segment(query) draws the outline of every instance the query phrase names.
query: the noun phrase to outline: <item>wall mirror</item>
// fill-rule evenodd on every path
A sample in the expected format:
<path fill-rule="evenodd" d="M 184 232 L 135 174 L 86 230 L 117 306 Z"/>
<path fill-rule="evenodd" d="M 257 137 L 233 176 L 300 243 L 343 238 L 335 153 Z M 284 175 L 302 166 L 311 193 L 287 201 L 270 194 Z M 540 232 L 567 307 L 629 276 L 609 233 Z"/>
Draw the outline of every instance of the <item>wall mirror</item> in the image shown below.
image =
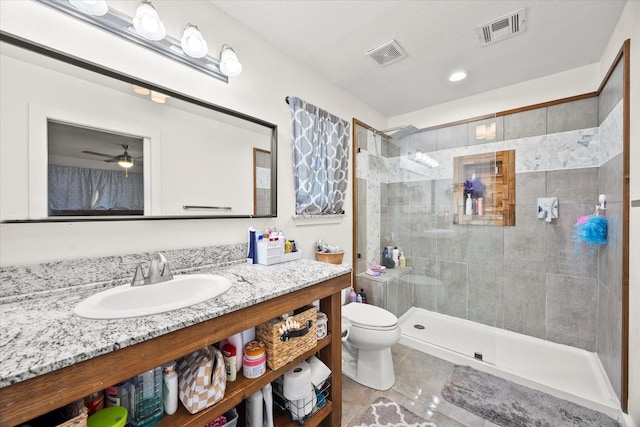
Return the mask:
<path fill-rule="evenodd" d="M 2 32 L 0 38 L 1 157 L 0 218 L 2 222 L 208 218 L 276 217 L 277 126 L 257 118 L 201 101 L 65 55 L 14 37 Z M 255 186 L 255 151 L 260 152 L 260 169 L 270 182 Z M 256 199 L 267 201 L 258 206 Z"/>

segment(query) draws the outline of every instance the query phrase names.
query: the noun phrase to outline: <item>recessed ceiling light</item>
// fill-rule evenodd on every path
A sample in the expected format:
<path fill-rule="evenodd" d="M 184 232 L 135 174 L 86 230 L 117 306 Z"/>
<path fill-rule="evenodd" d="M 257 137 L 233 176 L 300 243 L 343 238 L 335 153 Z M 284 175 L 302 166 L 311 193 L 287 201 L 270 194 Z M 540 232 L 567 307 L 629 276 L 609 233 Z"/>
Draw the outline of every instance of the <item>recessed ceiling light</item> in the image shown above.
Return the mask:
<path fill-rule="evenodd" d="M 449 81 L 454 82 L 460 81 L 466 78 L 467 77 L 467 73 L 463 71 L 453 72 L 449 77 Z"/>

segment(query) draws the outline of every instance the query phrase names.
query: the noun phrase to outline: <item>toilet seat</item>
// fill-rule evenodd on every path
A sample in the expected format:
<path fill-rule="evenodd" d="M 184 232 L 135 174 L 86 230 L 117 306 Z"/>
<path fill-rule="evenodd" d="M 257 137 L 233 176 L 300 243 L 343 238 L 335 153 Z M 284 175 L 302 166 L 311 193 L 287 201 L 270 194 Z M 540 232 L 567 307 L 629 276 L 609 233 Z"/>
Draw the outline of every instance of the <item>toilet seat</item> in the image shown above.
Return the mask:
<path fill-rule="evenodd" d="M 382 308 L 370 304 L 350 303 L 342 307 L 342 316 L 347 318 L 352 325 L 365 329 L 378 330 L 391 330 L 398 327 L 398 320 L 396 316 L 390 312 Z"/>

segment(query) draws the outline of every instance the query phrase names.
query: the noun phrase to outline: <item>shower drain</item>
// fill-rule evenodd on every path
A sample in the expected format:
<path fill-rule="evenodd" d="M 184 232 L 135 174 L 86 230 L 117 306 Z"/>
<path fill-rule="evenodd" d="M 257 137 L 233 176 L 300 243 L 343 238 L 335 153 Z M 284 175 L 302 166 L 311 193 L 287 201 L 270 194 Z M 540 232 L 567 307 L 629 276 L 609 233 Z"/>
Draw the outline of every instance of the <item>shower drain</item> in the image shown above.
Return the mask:
<path fill-rule="evenodd" d="M 425 328 L 425 326 L 421 324 L 414 324 L 413 327 L 419 330 L 424 330 Z"/>

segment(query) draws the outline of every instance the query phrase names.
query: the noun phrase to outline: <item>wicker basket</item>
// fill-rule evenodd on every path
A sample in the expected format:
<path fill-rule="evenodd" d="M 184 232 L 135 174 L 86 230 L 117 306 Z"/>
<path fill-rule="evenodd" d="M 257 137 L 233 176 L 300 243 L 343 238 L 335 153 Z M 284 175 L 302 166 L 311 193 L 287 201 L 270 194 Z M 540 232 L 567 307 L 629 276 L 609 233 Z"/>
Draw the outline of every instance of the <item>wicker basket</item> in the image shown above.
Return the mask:
<path fill-rule="evenodd" d="M 82 400 L 80 400 L 68 405 L 63 409 L 68 417 L 74 417 L 61 424 L 57 425 L 57 427 L 83 427 L 87 426 L 88 412 L 87 408 L 84 405 Z"/>
<path fill-rule="evenodd" d="M 281 334 L 279 330 L 285 324 L 286 320 L 273 319 L 256 327 L 256 338 L 266 344 L 267 364 L 271 369 L 278 369 L 291 361 L 303 353 L 315 347 L 317 343 L 316 323 L 317 317 L 317 309 L 313 306 L 305 306 L 295 311 L 292 319 L 302 325 L 302 328 L 298 330 L 291 330 Z"/>
<path fill-rule="evenodd" d="M 344 253 L 344 251 L 340 251 L 342 252 L 330 253 L 320 252 L 316 252 L 316 256 L 318 261 L 332 264 L 342 264 Z"/>

